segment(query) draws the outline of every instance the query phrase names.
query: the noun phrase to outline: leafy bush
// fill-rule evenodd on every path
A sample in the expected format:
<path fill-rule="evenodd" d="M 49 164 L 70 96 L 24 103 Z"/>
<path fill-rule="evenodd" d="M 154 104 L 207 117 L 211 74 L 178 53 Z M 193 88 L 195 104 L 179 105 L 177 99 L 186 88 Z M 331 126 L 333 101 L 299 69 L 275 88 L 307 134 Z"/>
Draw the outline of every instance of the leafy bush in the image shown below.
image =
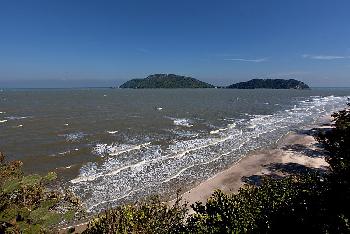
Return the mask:
<path fill-rule="evenodd" d="M 43 177 L 35 174 L 24 176 L 22 169 L 22 162 L 18 161 L 6 162 L 4 155 L 0 152 L 0 229 L 0 233 L 18 233 L 22 232 L 29 233 L 34 233 L 45 232 L 49 227 L 56 226 L 67 221 L 71 221 L 72 217 L 72 212 L 74 212 L 73 216 L 77 213 L 81 213 L 79 200 L 67 192 L 63 193 L 49 187 L 57 176 L 52 171 Z"/>
<path fill-rule="evenodd" d="M 249 185 L 241 188 L 237 194 L 226 195 L 220 191 L 215 192 L 205 205 L 198 203 L 192 206 L 196 213 L 189 218 L 188 225 L 188 232 L 193 233 L 244 233 L 248 232 L 259 233 L 284 232 L 288 231 L 295 232 L 302 231 L 306 232 L 318 230 L 322 231 L 322 214 L 315 212 L 322 201 L 321 197 L 323 184 L 316 175 L 312 175 L 304 177 L 293 176 L 277 179 L 265 178 L 263 184 L 258 187 Z"/>
<path fill-rule="evenodd" d="M 137 203 L 138 204 L 120 206 L 106 211 L 101 214 L 90 222 L 88 229 L 83 232 L 87 234 L 94 233 L 176 233 L 183 232 L 185 216 L 187 213 L 187 204 L 180 204 L 180 199 L 177 199 L 173 206 L 169 206 L 165 203 L 160 201 L 158 197 L 153 197 L 150 201 Z"/>
<path fill-rule="evenodd" d="M 328 177 L 328 193 L 326 194 L 328 197 L 328 202 L 329 216 L 333 223 L 331 227 L 334 232 L 350 232 L 350 225 L 349 221 L 350 215 L 350 211 L 347 206 L 350 202 L 350 110 L 348 108 L 331 115 L 334 119 L 334 128 L 330 131 L 324 132 L 318 135 L 317 139 L 329 153 L 326 159 L 330 166 L 331 172 Z"/>

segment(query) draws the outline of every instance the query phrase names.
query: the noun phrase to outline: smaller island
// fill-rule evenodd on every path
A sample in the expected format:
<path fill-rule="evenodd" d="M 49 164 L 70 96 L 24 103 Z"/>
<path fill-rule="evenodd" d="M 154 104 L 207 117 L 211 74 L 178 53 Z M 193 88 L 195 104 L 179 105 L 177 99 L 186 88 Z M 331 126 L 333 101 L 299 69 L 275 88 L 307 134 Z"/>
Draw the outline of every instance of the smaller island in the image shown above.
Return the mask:
<path fill-rule="evenodd" d="M 205 82 L 196 79 L 191 77 L 181 76 L 173 74 L 155 74 L 147 77 L 143 79 L 133 79 L 129 81 L 126 82 L 119 87 L 121 88 L 142 89 L 153 88 L 189 88 L 214 88 L 214 86 Z"/>
<path fill-rule="evenodd" d="M 253 79 L 245 82 L 241 82 L 227 86 L 226 88 L 233 89 L 310 89 L 310 87 L 306 84 L 300 81 L 293 79 L 286 80 L 284 79 Z"/>

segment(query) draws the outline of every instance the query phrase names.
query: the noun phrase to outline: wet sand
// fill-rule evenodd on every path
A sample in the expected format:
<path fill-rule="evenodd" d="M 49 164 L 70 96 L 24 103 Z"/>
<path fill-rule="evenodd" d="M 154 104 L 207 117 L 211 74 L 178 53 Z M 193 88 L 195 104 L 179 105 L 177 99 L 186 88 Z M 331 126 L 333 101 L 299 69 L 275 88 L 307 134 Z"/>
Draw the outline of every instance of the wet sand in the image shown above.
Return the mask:
<path fill-rule="evenodd" d="M 308 169 L 317 170 L 327 170 L 328 164 L 325 160 L 323 151 L 317 143 L 312 134 L 321 129 L 329 129 L 331 126 L 323 126 L 316 129 L 309 129 L 299 132 L 292 132 L 280 140 L 277 144 L 276 148 L 270 149 L 258 150 L 249 154 L 234 165 L 228 169 L 203 182 L 189 191 L 183 194 L 183 199 L 191 204 L 197 201 L 205 202 L 216 189 L 220 189 L 224 192 L 231 193 L 237 192 L 241 186 L 247 182 L 252 183 L 259 183 L 259 179 L 263 175 L 284 176 L 292 173 L 304 171 Z"/>
<path fill-rule="evenodd" d="M 198 201 L 205 202 L 216 189 L 229 193 L 236 193 L 246 182 L 253 183 L 258 183 L 261 175 L 285 176 L 291 173 L 306 171 L 307 169 L 327 171 L 329 165 L 325 160 L 325 152 L 317 143 L 313 136 L 319 130 L 325 131 L 331 128 L 329 124 L 330 118 L 326 116 L 322 122 L 327 123 L 320 126 L 316 126 L 297 132 L 291 132 L 280 140 L 275 148 L 255 151 L 246 156 L 234 165 L 186 192 L 182 196 L 184 201 L 192 204 Z M 87 226 L 87 221 L 78 225 L 62 228 L 58 233 L 66 233 L 70 227 L 75 227 L 74 233 L 80 233 L 85 230 Z M 168 202 L 171 205 L 173 201 Z"/>

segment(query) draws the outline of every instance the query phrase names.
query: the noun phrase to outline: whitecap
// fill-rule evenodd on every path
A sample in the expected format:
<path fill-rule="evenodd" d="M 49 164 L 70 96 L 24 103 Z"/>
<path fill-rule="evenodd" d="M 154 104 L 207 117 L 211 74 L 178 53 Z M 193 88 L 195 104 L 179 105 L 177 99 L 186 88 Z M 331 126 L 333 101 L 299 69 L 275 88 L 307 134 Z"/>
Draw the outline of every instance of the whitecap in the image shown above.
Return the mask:
<path fill-rule="evenodd" d="M 110 145 L 106 144 L 98 144 L 93 148 L 92 152 L 98 155 L 103 156 L 105 155 L 116 156 L 120 154 L 129 152 L 135 150 L 137 150 L 148 146 L 152 143 L 150 142 L 149 142 L 142 144 L 138 145 L 120 144 L 118 144 L 114 143 Z"/>
<path fill-rule="evenodd" d="M 214 130 L 210 131 L 210 134 L 218 134 L 220 132 L 219 128 L 218 130 Z"/>
<path fill-rule="evenodd" d="M 111 134 L 115 134 L 119 132 L 116 130 L 112 131 L 107 131 L 107 133 Z"/>
<path fill-rule="evenodd" d="M 8 121 L 9 120 L 4 119 L 6 120 L 0 120 L 0 123 L 4 123 Z"/>
<path fill-rule="evenodd" d="M 80 140 L 86 136 L 86 134 L 82 132 L 74 132 L 76 133 L 72 133 L 60 135 L 58 136 L 62 136 L 65 137 L 66 141 L 71 142 L 79 141 Z"/>
<path fill-rule="evenodd" d="M 166 129 L 166 131 L 170 132 L 178 136 L 183 137 L 189 137 L 193 138 L 194 137 L 198 137 L 199 135 L 199 133 L 191 131 L 180 130 L 170 129 Z"/>
<path fill-rule="evenodd" d="M 30 118 L 30 116 L 9 116 L 4 118 L 7 118 L 5 119 L 12 120 L 18 120 Z"/>
<path fill-rule="evenodd" d="M 228 123 L 227 128 L 215 129 L 219 134 L 215 135 L 201 134 L 197 138 L 189 140 L 177 136 L 166 146 L 160 146 L 153 144 L 144 147 L 140 145 L 116 144 L 99 144 L 93 149 L 104 155 L 120 155 L 116 157 L 108 157 L 101 162 L 85 164 L 80 170 L 79 176 L 71 181 L 73 191 L 81 194 L 88 211 L 99 211 L 106 207 L 128 201 L 133 201 L 153 193 L 171 192 L 177 188 L 174 184 L 181 185 L 185 183 L 202 180 L 210 177 L 217 172 L 219 168 L 223 168 L 235 162 L 250 151 L 273 144 L 283 135 L 295 128 L 309 124 L 316 120 L 318 116 L 343 108 L 345 104 L 344 98 L 331 97 L 321 98 L 317 100 L 311 100 L 307 103 L 297 102 L 295 109 L 292 105 L 289 110 L 282 110 L 269 115 L 251 115 L 243 120 L 236 120 Z M 178 131 L 190 131 L 185 128 L 174 128 Z M 180 119 L 171 119 L 175 121 Z"/>
<path fill-rule="evenodd" d="M 231 123 L 233 124 L 229 124 L 226 126 L 230 129 L 232 129 L 236 127 L 236 123 Z"/>
<path fill-rule="evenodd" d="M 65 155 L 70 153 L 72 151 L 68 150 L 66 151 L 57 153 L 60 155 Z"/>
<path fill-rule="evenodd" d="M 219 134 L 219 133 L 227 130 L 229 128 L 221 128 L 219 129 L 210 131 L 210 134 Z"/>
<path fill-rule="evenodd" d="M 189 119 L 181 118 L 177 119 L 173 119 L 173 121 L 174 125 L 186 127 L 193 127 L 193 125 Z"/>

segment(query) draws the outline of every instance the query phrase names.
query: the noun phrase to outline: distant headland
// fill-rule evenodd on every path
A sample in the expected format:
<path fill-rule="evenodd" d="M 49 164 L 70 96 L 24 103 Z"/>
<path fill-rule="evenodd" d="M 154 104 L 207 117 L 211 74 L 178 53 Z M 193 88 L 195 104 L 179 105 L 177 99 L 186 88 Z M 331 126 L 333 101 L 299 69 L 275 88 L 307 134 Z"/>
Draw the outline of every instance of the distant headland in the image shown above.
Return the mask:
<path fill-rule="evenodd" d="M 310 87 L 306 84 L 300 81 L 293 79 L 286 80 L 284 79 L 253 79 L 245 82 L 241 82 L 227 86 L 226 88 L 233 89 L 310 89 Z"/>
<path fill-rule="evenodd" d="M 214 86 L 205 82 L 196 79 L 191 77 L 181 76 L 173 74 L 155 74 L 147 77 L 143 79 L 133 79 L 124 83 L 119 87 L 122 88 L 145 89 L 146 88 L 214 88 Z"/>
<path fill-rule="evenodd" d="M 168 89 L 173 88 L 216 88 L 216 86 L 199 80 L 191 77 L 182 76 L 173 74 L 154 74 L 142 79 L 133 79 L 126 82 L 120 86 L 120 88 L 143 89 L 147 89 L 164 88 Z M 217 88 L 240 89 L 310 89 L 308 85 L 300 81 L 293 79 L 286 80 L 284 79 L 253 79 L 249 81 L 236 83 L 225 87 L 217 87 Z"/>

